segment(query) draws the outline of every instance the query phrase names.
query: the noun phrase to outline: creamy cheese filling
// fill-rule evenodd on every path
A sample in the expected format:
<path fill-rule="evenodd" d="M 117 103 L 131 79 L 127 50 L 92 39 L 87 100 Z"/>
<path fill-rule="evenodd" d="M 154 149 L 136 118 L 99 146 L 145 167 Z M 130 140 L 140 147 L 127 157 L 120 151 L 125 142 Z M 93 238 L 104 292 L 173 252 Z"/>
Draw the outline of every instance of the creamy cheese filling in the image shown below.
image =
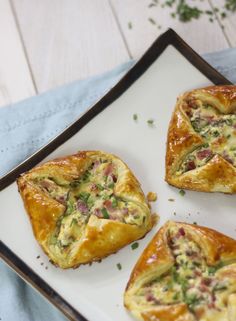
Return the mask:
<path fill-rule="evenodd" d="M 56 245 L 62 248 L 66 247 L 77 240 L 89 219 L 90 215 L 95 215 L 99 218 L 119 221 L 127 224 L 131 224 L 140 226 L 146 223 L 146 215 L 140 206 L 134 203 L 117 196 L 114 190 L 118 180 L 118 171 L 116 165 L 111 161 L 100 159 L 93 162 L 81 177 L 77 180 L 72 181 L 69 185 L 61 184 L 50 177 L 43 177 L 37 178 L 35 182 L 44 192 L 48 193 L 51 197 L 64 205 L 66 209 L 64 213 L 59 219 L 57 223 L 57 230 L 50 240 L 51 244 Z"/>
<path fill-rule="evenodd" d="M 179 175 L 204 165 L 216 154 L 220 155 L 226 160 L 234 166 L 236 166 L 236 114 L 229 114 L 225 115 L 219 112 L 213 107 L 208 104 L 204 104 L 199 100 L 195 100 L 188 103 L 185 108 L 185 111 L 189 118 L 193 128 L 197 133 L 203 137 L 206 142 L 204 145 L 200 146 L 185 157 L 177 173 Z"/>
<path fill-rule="evenodd" d="M 200 317 L 203 310 L 208 309 L 213 310 L 217 313 L 226 308 L 227 298 L 230 293 L 236 293 L 236 286 L 230 278 L 220 279 L 216 276 L 216 271 L 222 267 L 220 263 L 215 266 L 207 266 L 206 259 L 198 246 L 186 233 L 184 229 L 175 227 L 170 230 L 169 237 L 169 245 L 175 260 L 174 266 L 165 274 L 155 279 L 144 285 L 137 293 L 135 299 L 137 304 L 146 306 L 165 305 L 169 305 L 183 302 L 187 304 L 189 309 L 195 316 Z"/>

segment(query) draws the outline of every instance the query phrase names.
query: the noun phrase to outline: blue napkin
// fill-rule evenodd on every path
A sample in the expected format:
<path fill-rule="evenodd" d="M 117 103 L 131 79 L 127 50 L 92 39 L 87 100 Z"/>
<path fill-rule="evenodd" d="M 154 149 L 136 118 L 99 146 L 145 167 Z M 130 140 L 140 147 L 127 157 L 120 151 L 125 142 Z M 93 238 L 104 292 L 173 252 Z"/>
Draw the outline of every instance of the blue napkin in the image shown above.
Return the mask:
<path fill-rule="evenodd" d="M 131 61 L 105 74 L 70 84 L 10 106 L 0 109 L 0 176 L 7 172 L 45 144 L 59 133 L 72 122 L 78 118 L 84 111 L 96 101 L 110 88 L 115 84 L 118 80 L 135 62 Z M 5 321 L 66 321 L 67 319 L 56 309 L 22 280 L 2 262 L 0 262 L 0 320 Z M 204 55 L 204 58 L 232 82 L 236 83 L 236 48 L 214 53 Z"/>

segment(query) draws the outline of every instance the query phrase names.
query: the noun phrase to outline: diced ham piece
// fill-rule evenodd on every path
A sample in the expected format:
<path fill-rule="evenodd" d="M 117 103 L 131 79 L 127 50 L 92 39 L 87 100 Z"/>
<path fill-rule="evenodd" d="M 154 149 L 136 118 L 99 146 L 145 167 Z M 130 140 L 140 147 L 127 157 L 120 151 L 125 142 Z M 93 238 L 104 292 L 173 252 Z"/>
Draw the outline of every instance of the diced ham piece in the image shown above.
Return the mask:
<path fill-rule="evenodd" d="M 47 180 L 42 180 L 40 183 L 40 185 L 48 191 L 51 189 L 52 189 L 52 188 L 55 184 L 54 183 Z"/>
<path fill-rule="evenodd" d="M 199 288 L 201 292 L 209 292 L 209 288 L 205 285 L 204 284 L 200 284 Z"/>
<path fill-rule="evenodd" d="M 190 118 L 192 117 L 192 113 L 191 110 L 187 110 L 186 112 L 185 110 L 186 115 Z"/>
<path fill-rule="evenodd" d="M 213 281 L 209 278 L 204 278 L 201 280 L 201 284 L 207 286 L 209 286 L 212 282 Z"/>
<path fill-rule="evenodd" d="M 192 160 L 191 160 L 186 164 L 186 168 L 188 172 L 189 171 L 192 170 L 196 168 L 195 162 Z"/>
<path fill-rule="evenodd" d="M 65 204 L 67 198 L 67 194 L 63 194 L 65 195 L 61 195 L 56 198 L 57 201 L 63 204 Z"/>
<path fill-rule="evenodd" d="M 96 160 L 94 163 L 93 168 L 94 171 L 100 164 L 100 161 Z"/>
<path fill-rule="evenodd" d="M 124 208 L 123 207 L 122 212 L 123 215 L 127 215 L 128 213 L 128 208 Z"/>
<path fill-rule="evenodd" d="M 208 124 L 210 124 L 214 122 L 214 116 L 205 116 L 204 118 L 206 119 Z"/>
<path fill-rule="evenodd" d="M 197 270 L 194 271 L 195 276 L 201 276 L 202 275 L 201 271 Z"/>
<path fill-rule="evenodd" d="M 212 155 L 212 151 L 209 149 L 203 149 L 205 150 L 201 150 L 197 152 L 197 155 L 198 159 L 202 160 L 206 158 L 211 156 Z"/>
<path fill-rule="evenodd" d="M 97 191 L 97 189 L 98 189 L 96 184 L 94 183 L 92 183 L 90 189 L 92 191 Z"/>
<path fill-rule="evenodd" d="M 214 294 L 213 293 L 211 299 L 212 297 L 212 301 L 208 304 L 208 308 L 212 309 L 215 308 L 215 301 L 216 299 Z"/>
<path fill-rule="evenodd" d="M 102 218 L 103 217 L 102 213 L 100 209 L 96 208 L 94 211 L 94 215 L 96 215 L 98 217 Z"/>
<path fill-rule="evenodd" d="M 155 303 L 156 300 L 154 296 L 152 295 L 154 294 L 149 293 L 147 294 L 146 295 L 146 300 L 149 302 L 154 301 Z"/>
<path fill-rule="evenodd" d="M 112 206 L 112 202 L 109 200 L 105 200 L 103 204 L 104 204 L 104 205 L 108 211 L 114 211 L 114 208 Z"/>
<path fill-rule="evenodd" d="M 178 232 L 181 236 L 185 236 L 185 232 L 183 228 L 182 227 L 178 229 L 180 230 Z"/>
<path fill-rule="evenodd" d="M 83 214 L 86 214 L 88 212 L 88 208 L 86 204 L 81 200 L 78 200 L 76 204 L 77 209 Z"/>
<path fill-rule="evenodd" d="M 198 107 L 198 106 L 195 99 L 189 99 L 187 102 L 189 107 L 193 109 L 197 109 Z"/>
<path fill-rule="evenodd" d="M 178 245 L 173 245 L 171 248 L 174 250 L 179 250 L 180 248 L 180 246 Z"/>
<path fill-rule="evenodd" d="M 111 175 L 112 179 L 115 184 L 117 182 L 117 178 L 116 175 L 112 174 Z"/>
<path fill-rule="evenodd" d="M 111 163 L 109 163 L 105 169 L 104 171 L 104 175 L 107 176 L 111 175 L 113 170 L 113 164 Z"/>

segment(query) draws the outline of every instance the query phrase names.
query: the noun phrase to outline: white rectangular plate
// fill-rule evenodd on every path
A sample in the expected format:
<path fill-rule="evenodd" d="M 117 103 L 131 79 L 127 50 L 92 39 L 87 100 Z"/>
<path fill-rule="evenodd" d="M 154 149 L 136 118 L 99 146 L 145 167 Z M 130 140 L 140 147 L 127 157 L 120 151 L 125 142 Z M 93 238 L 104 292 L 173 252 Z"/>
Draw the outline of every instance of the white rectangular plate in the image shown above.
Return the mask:
<path fill-rule="evenodd" d="M 192 222 L 214 228 L 230 236 L 235 237 L 236 223 L 235 219 L 236 197 L 217 193 L 211 194 L 187 191 L 184 197 L 180 195 L 178 189 L 171 187 L 164 182 L 165 160 L 165 148 L 168 124 L 178 95 L 184 91 L 214 83 L 229 83 L 224 78 L 208 65 L 181 40 L 173 31 L 169 30 L 157 40 L 144 56 L 112 90 L 88 112 L 56 139 L 17 168 L 0 180 L 0 192 L 1 215 L 0 233 L 1 237 L 0 252 L 3 259 L 26 280 L 36 288 L 72 320 L 109 321 L 128 321 L 133 320 L 123 306 L 123 293 L 131 271 L 140 254 L 161 225 L 169 219 Z M 74 153 L 78 150 L 92 150 L 94 149 L 114 153 L 123 159 L 134 172 L 142 185 L 144 192 L 157 191 L 158 199 L 152 210 L 160 215 L 160 222 L 143 240 L 139 241 L 139 248 L 134 251 L 129 245 L 117 253 L 91 266 L 83 266 L 75 270 L 62 270 L 51 265 L 34 238 L 30 224 L 14 181 L 18 175 L 40 161 Z M 154 127 L 148 126 L 147 119 L 154 119 Z M 138 121 L 133 121 L 133 113 L 138 115 Z M 122 270 L 117 270 L 117 263 L 122 264 Z M 170 197 L 176 201 L 170 202 Z M 40 259 L 35 258 L 40 254 Z"/>

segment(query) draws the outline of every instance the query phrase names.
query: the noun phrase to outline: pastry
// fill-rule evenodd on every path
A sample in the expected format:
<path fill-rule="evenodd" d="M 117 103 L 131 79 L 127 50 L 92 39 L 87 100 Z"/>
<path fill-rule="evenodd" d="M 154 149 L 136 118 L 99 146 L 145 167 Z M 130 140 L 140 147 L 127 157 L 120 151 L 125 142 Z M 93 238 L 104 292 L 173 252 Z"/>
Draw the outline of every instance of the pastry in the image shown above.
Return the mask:
<path fill-rule="evenodd" d="M 236 86 L 213 86 L 194 90 L 186 93 L 179 97 L 169 126 L 166 157 L 166 181 L 170 184 L 179 188 L 190 189 L 198 191 L 211 192 L 236 193 Z"/>
<path fill-rule="evenodd" d="M 116 156 L 99 151 L 86 151 L 47 162 L 21 175 L 17 182 L 19 190 L 27 212 L 30 218 L 34 233 L 36 238 L 53 263 L 63 268 L 77 267 L 77 266 L 99 260 L 118 250 L 127 244 L 144 236 L 152 227 L 153 223 L 149 207 L 139 183 L 127 165 Z"/>
<path fill-rule="evenodd" d="M 170 220 L 161 228 L 144 251 L 133 270 L 124 295 L 124 301 L 126 308 L 130 310 L 138 319 L 146 321 L 236 321 L 236 241 L 214 230 L 204 227 L 183 223 L 177 223 Z"/>

